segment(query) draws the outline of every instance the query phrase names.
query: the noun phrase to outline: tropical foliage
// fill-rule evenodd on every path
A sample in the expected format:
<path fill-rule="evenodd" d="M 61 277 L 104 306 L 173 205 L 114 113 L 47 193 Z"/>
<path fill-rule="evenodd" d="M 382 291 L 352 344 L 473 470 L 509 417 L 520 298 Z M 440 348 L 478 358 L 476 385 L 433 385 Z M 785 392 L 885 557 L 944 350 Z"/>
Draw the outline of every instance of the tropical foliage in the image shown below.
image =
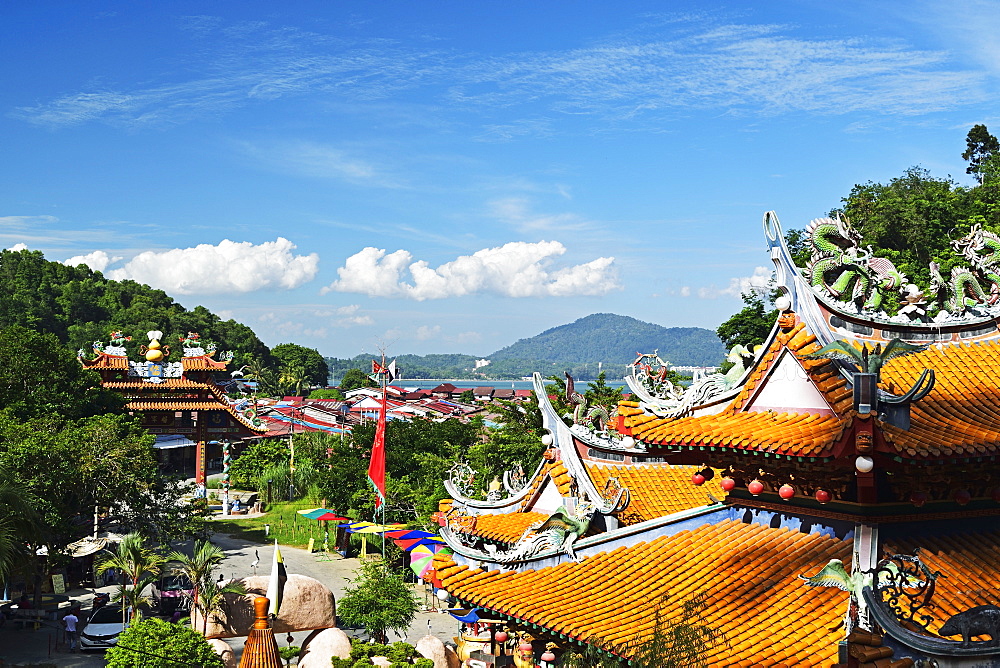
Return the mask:
<path fill-rule="evenodd" d="M 116 646 L 108 649 L 105 656 L 108 668 L 175 668 L 179 666 L 198 666 L 202 668 L 225 668 L 222 660 L 215 652 L 203 636 L 185 626 L 169 623 L 156 618 L 149 618 L 130 625 L 119 637 Z"/>
<path fill-rule="evenodd" d="M 149 599 L 143 596 L 143 591 L 155 582 L 165 560 L 162 556 L 148 548 L 143 537 L 136 533 L 128 533 L 121 540 L 108 554 L 97 561 L 95 566 L 99 575 L 112 568 L 122 573 L 123 581 L 113 599 L 122 603 L 123 616 L 130 612 L 133 623 L 140 616 L 142 607 L 149 603 Z"/>
<path fill-rule="evenodd" d="M 349 626 L 364 628 L 375 643 L 387 644 L 387 631 L 405 631 L 412 621 L 418 608 L 417 602 L 401 574 L 394 571 L 383 561 L 370 560 L 363 562 L 338 602 L 338 616 Z"/>

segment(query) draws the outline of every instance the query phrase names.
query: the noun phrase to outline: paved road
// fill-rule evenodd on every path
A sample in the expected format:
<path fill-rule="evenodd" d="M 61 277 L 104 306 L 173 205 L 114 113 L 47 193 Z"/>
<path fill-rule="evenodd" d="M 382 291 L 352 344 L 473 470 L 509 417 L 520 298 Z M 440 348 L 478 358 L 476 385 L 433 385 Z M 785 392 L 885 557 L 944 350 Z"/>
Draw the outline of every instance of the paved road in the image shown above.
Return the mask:
<path fill-rule="evenodd" d="M 104 666 L 103 654 L 69 654 L 63 644 L 59 626 L 53 623 L 36 631 L 15 628 L 10 624 L 0 629 L 0 658 L 9 663 L 46 662 L 61 668 L 87 668 Z M 312 577 L 326 584 L 339 600 L 359 564 L 357 559 L 338 559 L 327 561 L 302 549 L 284 546 L 281 550 L 288 574 L 296 573 Z M 239 578 L 254 575 L 252 563 L 259 555 L 258 575 L 269 575 L 273 554 L 273 546 L 251 544 L 245 540 L 218 533 L 211 539 L 227 553 L 217 572 L 227 577 Z M 458 623 L 449 614 L 432 611 L 423 611 L 418 613 L 405 638 L 390 635 L 390 641 L 404 639 L 412 643 L 430 632 L 444 641 L 451 641 L 457 633 Z M 68 593 L 87 611 L 93 595 L 90 591 L 76 590 Z M 413 590 L 419 602 L 435 603 L 432 596 L 417 584 Z M 242 650 L 242 639 L 232 639 L 228 641 L 238 653 Z M 303 632 L 294 635 L 293 645 L 302 642 L 309 633 Z M 113 591 L 112 586 L 97 591 Z M 283 636 L 278 643 L 283 646 L 285 642 Z"/>

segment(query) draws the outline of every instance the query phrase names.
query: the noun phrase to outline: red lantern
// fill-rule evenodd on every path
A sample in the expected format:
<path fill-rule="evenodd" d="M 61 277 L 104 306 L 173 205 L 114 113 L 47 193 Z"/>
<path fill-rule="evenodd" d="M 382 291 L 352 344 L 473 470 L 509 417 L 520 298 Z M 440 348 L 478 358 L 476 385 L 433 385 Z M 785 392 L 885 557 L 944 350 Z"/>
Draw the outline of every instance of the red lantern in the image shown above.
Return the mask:
<path fill-rule="evenodd" d="M 794 487 L 788 484 L 783 484 L 778 492 L 779 496 L 784 500 L 789 500 L 794 497 L 795 493 Z"/>
<path fill-rule="evenodd" d="M 733 490 L 736 486 L 736 481 L 728 477 L 721 480 L 721 487 L 724 491 L 729 492 Z"/>
<path fill-rule="evenodd" d="M 496 642 L 501 643 L 505 643 L 508 639 L 508 634 L 504 631 L 500 631 L 495 634 L 495 638 Z"/>
<path fill-rule="evenodd" d="M 695 473 L 692 477 L 692 483 L 698 486 L 703 485 L 706 480 L 704 476 L 700 473 Z"/>
<path fill-rule="evenodd" d="M 928 499 L 928 495 L 924 492 L 920 491 L 913 491 L 910 496 L 910 501 L 914 506 L 918 507 L 922 507 L 926 503 Z"/>
<path fill-rule="evenodd" d="M 531 643 L 524 641 L 519 646 L 519 650 L 523 652 L 528 653 L 533 651 L 533 647 Z"/>
<path fill-rule="evenodd" d="M 954 499 L 958 504 L 963 506 L 967 504 L 971 501 L 971 495 L 969 491 L 964 489 L 959 489 L 954 494 Z"/>
<path fill-rule="evenodd" d="M 754 480 L 748 484 L 747 488 L 750 493 L 755 496 L 759 495 L 764 489 L 764 485 L 758 480 Z"/>
<path fill-rule="evenodd" d="M 829 491 L 822 489 L 818 489 L 815 494 L 815 498 L 819 503 L 824 504 L 830 501 L 831 495 Z"/>
<path fill-rule="evenodd" d="M 542 661 L 549 662 L 554 662 L 556 657 L 555 657 L 554 653 L 550 651 L 546 651 L 540 657 Z"/>

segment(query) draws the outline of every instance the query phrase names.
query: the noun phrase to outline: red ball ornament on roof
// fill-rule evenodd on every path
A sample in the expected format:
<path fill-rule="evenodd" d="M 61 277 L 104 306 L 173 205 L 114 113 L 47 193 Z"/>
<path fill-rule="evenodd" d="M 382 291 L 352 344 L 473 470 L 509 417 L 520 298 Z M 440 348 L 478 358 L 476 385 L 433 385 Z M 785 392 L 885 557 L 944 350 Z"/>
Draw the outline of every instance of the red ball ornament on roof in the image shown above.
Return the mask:
<path fill-rule="evenodd" d="M 788 484 L 783 484 L 779 489 L 778 493 L 780 497 L 784 500 L 789 500 L 795 496 L 795 490 L 793 486 Z"/>
<path fill-rule="evenodd" d="M 556 657 L 554 653 L 550 651 L 546 651 L 541 655 L 540 660 L 547 662 L 554 662 Z"/>
<path fill-rule="evenodd" d="M 764 485 L 758 480 L 754 480 L 748 484 L 747 488 L 750 493 L 755 496 L 759 495 L 764 489 Z"/>
<path fill-rule="evenodd" d="M 910 494 L 910 501 L 914 506 L 918 507 L 922 507 L 926 503 L 928 499 L 928 495 L 924 492 L 920 491 L 915 491 Z"/>
<path fill-rule="evenodd" d="M 508 635 L 506 631 L 500 631 L 495 634 L 495 638 L 496 642 L 501 643 L 505 643 L 508 639 Z"/>
<path fill-rule="evenodd" d="M 728 492 L 732 491 L 736 486 L 736 482 L 731 478 L 726 477 L 722 479 L 720 483 L 721 488 L 725 491 Z"/>
<path fill-rule="evenodd" d="M 704 484 L 706 480 L 704 475 L 699 472 L 692 475 L 691 479 L 693 484 L 699 486 Z"/>
<path fill-rule="evenodd" d="M 815 498 L 819 503 L 824 504 L 831 500 L 831 494 L 829 491 L 822 489 L 818 489 L 815 494 Z"/>
<path fill-rule="evenodd" d="M 961 489 L 954 492 L 954 499 L 958 504 L 963 506 L 967 504 L 971 501 L 971 493 L 967 490 Z"/>

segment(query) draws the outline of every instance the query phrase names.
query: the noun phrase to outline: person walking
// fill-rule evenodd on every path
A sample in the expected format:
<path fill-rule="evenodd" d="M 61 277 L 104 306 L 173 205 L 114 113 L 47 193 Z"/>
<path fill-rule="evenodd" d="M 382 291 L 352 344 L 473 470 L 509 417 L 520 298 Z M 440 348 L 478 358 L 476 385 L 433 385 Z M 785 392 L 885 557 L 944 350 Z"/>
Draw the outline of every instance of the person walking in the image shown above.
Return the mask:
<path fill-rule="evenodd" d="M 78 627 L 79 619 L 76 614 L 76 610 L 74 608 L 70 613 L 63 618 L 70 652 L 76 652 L 78 648 L 78 641 L 79 637 L 78 632 Z"/>

